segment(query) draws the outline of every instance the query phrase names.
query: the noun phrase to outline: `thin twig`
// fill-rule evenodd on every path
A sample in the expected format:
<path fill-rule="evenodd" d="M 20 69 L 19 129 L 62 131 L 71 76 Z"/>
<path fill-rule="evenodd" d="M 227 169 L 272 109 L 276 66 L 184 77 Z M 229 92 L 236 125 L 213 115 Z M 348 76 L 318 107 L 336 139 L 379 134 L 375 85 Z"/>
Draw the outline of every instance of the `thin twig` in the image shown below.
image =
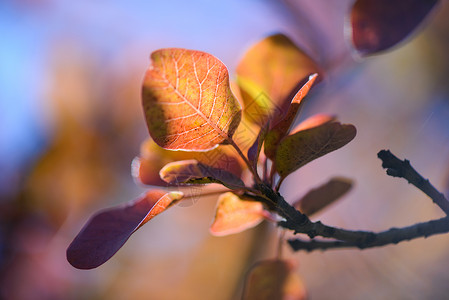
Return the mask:
<path fill-rule="evenodd" d="M 366 231 L 355 231 L 342 229 L 325 225 L 320 222 L 312 222 L 308 217 L 297 210 L 288 203 L 285 200 L 279 193 L 262 191 L 265 195 L 269 197 L 279 215 L 286 219 L 278 223 L 282 227 L 293 230 L 295 234 L 300 233 L 306 234 L 311 238 L 318 236 L 334 239 L 336 241 L 327 242 L 292 240 L 289 244 L 299 249 L 304 249 L 308 250 L 333 248 L 352 247 L 364 248 L 381 246 L 421 237 L 425 237 L 436 234 L 449 232 L 449 217 L 444 218 L 401 228 L 394 228 L 378 233 Z M 446 198 L 432 186 L 428 180 L 426 180 L 413 169 L 407 160 L 401 161 L 390 152 L 384 150 L 378 153 L 383 162 L 383 167 L 388 169 L 387 173 L 392 176 L 401 177 L 406 179 L 429 196 L 446 212 L 449 208 Z"/>
<path fill-rule="evenodd" d="M 414 239 L 422 237 L 426 237 L 449 232 L 449 217 L 445 217 L 440 219 L 416 224 L 411 226 L 400 228 L 392 228 L 386 231 L 377 233 L 371 232 L 356 231 L 352 232 L 344 230 L 346 238 L 352 234 L 354 241 L 342 241 L 338 240 L 334 241 L 316 241 L 314 240 L 306 241 L 299 239 L 290 239 L 288 242 L 294 251 L 302 250 L 311 251 L 319 249 L 324 250 L 334 248 L 352 248 L 356 247 L 361 249 L 384 246 L 390 244 L 396 244 L 400 242 Z M 335 228 L 336 232 L 335 236 L 341 235 L 337 232 L 342 229 Z"/>
<path fill-rule="evenodd" d="M 235 142 L 234 140 L 230 139 L 230 143 L 234 148 L 242 159 L 243 159 L 245 163 L 248 167 L 250 171 L 253 175 L 254 179 L 258 184 L 262 184 L 262 181 L 259 176 L 257 172 L 258 171 L 254 169 L 252 165 L 247 158 L 243 153 L 239 147 Z"/>
<path fill-rule="evenodd" d="M 448 216 L 449 214 L 449 202 L 442 193 L 441 193 L 430 183 L 428 179 L 424 179 L 410 164 L 409 160 L 401 160 L 390 152 L 389 150 L 382 150 L 378 153 L 378 157 L 382 160 L 382 167 L 387 169 L 387 174 L 394 177 L 398 177 L 406 179 L 408 183 L 412 184 L 416 187 L 422 191 L 432 199 L 434 203 L 438 205 Z"/>

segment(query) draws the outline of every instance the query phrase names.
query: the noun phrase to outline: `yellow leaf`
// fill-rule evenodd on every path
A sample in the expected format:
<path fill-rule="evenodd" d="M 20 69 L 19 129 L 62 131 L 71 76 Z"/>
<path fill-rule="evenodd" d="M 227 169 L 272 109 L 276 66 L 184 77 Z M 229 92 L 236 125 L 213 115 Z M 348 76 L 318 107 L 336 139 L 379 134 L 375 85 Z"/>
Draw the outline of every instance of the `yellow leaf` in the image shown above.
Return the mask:
<path fill-rule="evenodd" d="M 267 37 L 250 48 L 242 59 L 237 67 L 238 83 L 240 87 L 244 105 L 244 112 L 246 116 L 256 124 L 262 125 L 274 116 L 281 115 L 286 112 L 293 94 L 299 87 L 300 82 L 310 74 L 316 73 L 320 73 L 319 68 L 311 58 L 294 44 L 289 38 L 281 34 L 277 34 Z"/>

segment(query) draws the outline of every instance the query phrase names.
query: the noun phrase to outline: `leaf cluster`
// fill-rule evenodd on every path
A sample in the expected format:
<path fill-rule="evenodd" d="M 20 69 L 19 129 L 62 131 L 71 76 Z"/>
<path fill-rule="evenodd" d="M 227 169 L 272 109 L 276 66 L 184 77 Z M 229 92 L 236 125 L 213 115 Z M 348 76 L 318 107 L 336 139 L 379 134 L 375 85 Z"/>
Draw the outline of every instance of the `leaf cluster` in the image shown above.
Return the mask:
<path fill-rule="evenodd" d="M 264 220 L 276 221 L 285 217 L 278 214 L 277 200 L 269 195 L 276 195 L 284 179 L 304 165 L 345 145 L 355 137 L 357 131 L 353 125 L 341 124 L 334 116 L 320 115 L 310 117 L 295 127 L 294 122 L 304 103 L 309 92 L 319 80 L 321 71 L 314 61 L 284 35 L 277 34 L 264 39 L 252 47 L 243 58 L 238 67 L 235 94 L 231 89 L 228 71 L 224 64 L 212 55 L 199 51 L 175 48 L 163 49 L 153 52 L 151 56 L 151 63 L 145 75 L 142 91 L 143 108 L 151 138 L 143 143 L 141 154 L 133 163 L 133 176 L 142 183 L 178 189 L 175 191 L 152 190 L 130 204 L 106 210 L 93 216 L 70 246 L 67 253 L 69 261 L 78 268 L 93 268 L 105 262 L 124 244 L 131 234 L 156 215 L 182 199 L 191 197 L 189 186 L 216 184 L 209 189 L 209 193 L 220 193 L 214 220 L 210 228 L 211 233 L 218 236 L 237 233 L 255 226 Z M 329 204 L 346 192 L 351 183 L 346 179 L 334 178 L 331 182 L 320 187 L 296 201 L 295 206 L 312 214 Z"/>
<path fill-rule="evenodd" d="M 67 259 L 75 268 L 88 269 L 98 267 L 112 257 L 123 245 L 133 233 L 153 218 L 178 202 L 198 196 L 190 187 L 205 187 L 199 196 L 218 195 L 218 202 L 210 232 L 217 236 L 234 234 L 253 227 L 266 220 L 298 233 L 306 233 L 311 241 L 290 240 L 289 244 L 295 250 L 304 249 L 308 250 L 347 247 L 374 247 L 422 236 L 449 231 L 449 222 L 446 218 L 399 229 L 395 228 L 379 233 L 352 231 L 330 227 L 318 222 L 311 222 L 309 217 L 340 198 L 352 188 L 352 181 L 346 178 L 336 177 L 313 189 L 290 205 L 283 198 L 279 191 L 284 179 L 305 165 L 348 144 L 356 135 L 355 125 L 340 123 L 334 115 L 313 115 L 295 126 L 295 121 L 310 93 L 325 78 L 325 74 L 315 61 L 283 34 L 275 34 L 267 37 L 249 49 L 238 65 L 234 82 L 230 80 L 227 68 L 219 59 L 205 52 L 176 48 L 159 49 L 151 54 L 151 63 L 145 74 L 142 89 L 142 102 L 147 126 L 151 137 L 142 144 L 140 155 L 132 162 L 132 173 L 137 182 L 159 187 L 147 192 L 134 201 L 99 212 L 90 219 L 68 248 Z M 353 4 L 348 24 L 353 49 L 361 56 L 376 54 L 394 46 L 406 38 L 434 8 L 439 1 L 414 1 L 358 0 Z M 304 299 L 306 295 L 302 283 L 293 270 L 293 263 L 286 260 L 267 260 L 256 265 L 249 273 L 244 299 L 280 298 Z M 391 176 L 403 177 L 427 194 L 448 214 L 449 206 L 444 196 L 418 174 L 406 160 L 402 161 L 386 150 L 378 154 Z M 405 23 L 400 19 L 406 5 L 410 13 Z M 316 235 L 334 240 L 314 241 Z M 264 280 L 273 288 L 265 290 Z"/>

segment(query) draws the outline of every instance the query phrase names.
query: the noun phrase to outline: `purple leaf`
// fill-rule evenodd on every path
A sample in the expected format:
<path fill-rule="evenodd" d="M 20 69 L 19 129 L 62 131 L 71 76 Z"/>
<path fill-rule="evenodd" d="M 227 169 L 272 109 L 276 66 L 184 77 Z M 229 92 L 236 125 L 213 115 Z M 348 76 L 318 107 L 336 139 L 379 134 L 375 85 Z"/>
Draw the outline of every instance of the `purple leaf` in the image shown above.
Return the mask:
<path fill-rule="evenodd" d="M 91 269 L 99 266 L 111 258 L 124 244 L 134 232 L 155 216 L 162 212 L 174 202 L 180 200 L 183 195 L 181 192 L 167 192 L 159 190 L 152 190 L 135 200 L 118 206 L 101 211 L 96 214 L 90 219 L 68 247 L 67 252 L 67 259 L 72 266 L 79 269 Z"/>

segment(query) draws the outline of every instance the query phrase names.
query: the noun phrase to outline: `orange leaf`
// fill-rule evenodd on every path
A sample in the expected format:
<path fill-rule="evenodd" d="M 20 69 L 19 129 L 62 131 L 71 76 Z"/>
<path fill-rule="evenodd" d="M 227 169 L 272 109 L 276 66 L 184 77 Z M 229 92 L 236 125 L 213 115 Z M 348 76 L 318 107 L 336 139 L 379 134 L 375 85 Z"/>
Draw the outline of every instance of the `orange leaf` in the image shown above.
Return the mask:
<path fill-rule="evenodd" d="M 159 173 L 160 169 L 169 163 L 178 160 L 196 159 L 204 164 L 229 171 L 239 178 L 242 172 L 242 166 L 243 162 L 234 150 L 234 149 L 227 147 L 218 147 L 210 151 L 202 152 L 168 151 L 159 146 L 150 138 L 142 143 L 141 147 L 140 156 L 135 158 L 132 163 L 132 176 L 139 182 L 148 185 L 166 186 L 166 182 L 160 179 Z"/>
<path fill-rule="evenodd" d="M 247 277 L 244 290 L 243 300 L 269 300 L 273 299 L 284 300 L 303 300 L 307 298 L 305 287 L 302 281 L 295 272 L 295 266 L 294 262 L 285 260 L 266 260 L 258 263 L 253 267 Z"/>
<path fill-rule="evenodd" d="M 134 232 L 155 216 L 162 212 L 173 203 L 181 199 L 183 195 L 181 192 L 167 192 L 159 190 L 153 190 L 148 192 L 136 200 L 119 206 L 101 211 L 94 215 L 86 224 L 67 249 L 67 258 L 71 265 L 79 269 L 91 269 L 99 266 L 111 258 L 124 244 Z"/>
<path fill-rule="evenodd" d="M 281 34 L 278 34 L 267 37 L 249 49 L 237 67 L 238 83 L 240 87 L 244 105 L 244 111 L 248 118 L 257 124 L 262 125 L 274 116 L 283 114 L 287 109 L 294 92 L 297 90 L 298 86 L 305 77 L 313 73 L 319 73 L 319 69 L 313 60 L 293 43 L 289 38 Z"/>
<path fill-rule="evenodd" d="M 351 36 L 354 47 L 360 54 L 365 55 L 375 54 L 396 45 L 408 36 L 420 25 L 423 20 L 436 5 L 439 0 L 357 0 L 352 8 L 351 13 L 350 29 L 352 32 Z"/>
<path fill-rule="evenodd" d="M 233 95 L 230 89 L 228 72 L 224 64 L 212 55 L 198 51 L 174 48 L 157 50 L 151 54 L 151 64 L 145 75 L 142 93 L 144 110 L 149 131 L 151 136 L 158 145 L 168 150 L 205 151 L 210 150 L 223 143 L 229 143 L 240 121 L 241 115 L 241 109 L 240 105 Z"/>
<path fill-rule="evenodd" d="M 231 234 L 239 233 L 247 229 L 257 226 L 268 214 L 263 208 L 263 206 L 260 202 L 243 200 L 237 195 L 231 192 L 228 192 L 221 195 L 219 198 L 216 210 L 214 221 L 210 228 L 211 235 L 219 236 L 223 236 Z"/>
<path fill-rule="evenodd" d="M 300 89 L 295 95 L 292 100 L 289 108 L 286 115 L 284 116 L 282 120 L 277 123 L 268 133 L 265 140 L 264 152 L 267 157 L 273 160 L 275 156 L 277 146 L 282 138 L 286 135 L 292 124 L 300 108 L 302 107 L 303 101 L 302 101 L 308 93 L 313 85 L 318 75 L 319 74 L 315 74 L 311 75 L 308 80 Z"/>
<path fill-rule="evenodd" d="M 242 188 L 245 186 L 242 180 L 231 173 L 221 169 L 212 167 L 201 163 L 195 160 L 185 160 L 183 161 L 178 161 L 170 163 L 163 167 L 160 171 L 160 177 L 166 182 L 173 185 L 203 184 L 214 183 L 219 183 L 229 188 L 234 189 Z"/>
<path fill-rule="evenodd" d="M 293 205 L 296 208 L 304 214 L 310 216 L 316 213 L 335 201 L 337 200 L 345 194 L 351 189 L 353 184 L 352 180 L 345 178 L 337 177 L 333 178 L 326 183 L 316 188 L 311 190 Z"/>
<path fill-rule="evenodd" d="M 304 130 L 301 130 L 286 137 L 279 144 L 276 154 L 275 162 L 276 168 L 281 178 L 284 178 L 294 171 L 317 158 L 340 148 L 350 142 L 356 136 L 356 129 L 353 125 L 347 124 L 342 124 L 338 122 L 328 122 L 316 127 Z"/>

